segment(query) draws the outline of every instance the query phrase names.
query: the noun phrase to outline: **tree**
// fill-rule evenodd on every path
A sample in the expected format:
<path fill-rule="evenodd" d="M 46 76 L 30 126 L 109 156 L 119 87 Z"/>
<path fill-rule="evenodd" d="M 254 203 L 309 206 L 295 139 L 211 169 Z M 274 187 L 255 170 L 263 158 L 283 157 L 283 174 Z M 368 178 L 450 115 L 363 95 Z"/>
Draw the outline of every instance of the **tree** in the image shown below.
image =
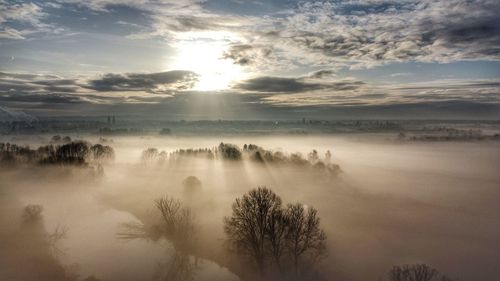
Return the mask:
<path fill-rule="evenodd" d="M 440 273 L 435 269 L 425 264 L 415 264 L 411 265 L 394 266 L 388 273 L 388 281 L 438 281 L 436 280 L 444 281 L 448 281 L 452 279 Z"/>
<path fill-rule="evenodd" d="M 287 215 L 288 230 L 287 231 L 287 246 L 291 257 L 295 275 L 297 279 L 300 274 L 301 258 L 306 255 L 308 256 L 308 262 L 314 263 L 316 259 L 320 258 L 324 254 L 326 247 L 325 243 L 326 235 L 324 231 L 319 227 L 320 221 L 319 217 L 317 215 L 317 210 L 311 207 L 306 208 L 303 204 L 289 204 L 286 211 Z"/>
<path fill-rule="evenodd" d="M 223 158 L 223 159 L 232 160 L 241 160 L 241 152 L 239 148 L 235 145 L 231 144 L 225 144 L 221 142 L 218 148 L 219 152 Z"/>
<path fill-rule="evenodd" d="M 99 144 L 96 144 L 90 147 L 90 153 L 91 159 L 97 162 L 100 162 L 114 159 L 114 151 L 112 147 Z"/>
<path fill-rule="evenodd" d="M 148 148 L 142 152 L 141 158 L 143 162 L 148 163 L 150 163 L 156 160 L 159 154 L 159 153 L 158 149 L 154 148 Z"/>
<path fill-rule="evenodd" d="M 264 273 L 265 266 L 267 230 L 274 213 L 281 209 L 281 198 L 269 189 L 265 187 L 259 187 L 250 191 L 241 198 L 237 198 L 232 207 L 232 216 L 225 218 L 224 225 L 224 230 L 228 237 L 228 241 L 236 250 L 240 254 L 245 255 L 253 259 L 257 266 L 260 273 Z"/>
<path fill-rule="evenodd" d="M 233 202 L 231 217 L 226 217 L 224 223 L 224 230 L 227 236 L 229 244 L 237 254 L 247 257 L 254 261 L 261 275 L 278 272 L 284 279 L 289 280 L 289 273 L 283 271 L 283 265 L 292 265 L 294 279 L 305 278 L 309 271 L 305 267 L 311 268 L 324 255 L 326 248 L 325 242 L 326 236 L 320 226 L 320 222 L 316 209 L 310 207 L 306 208 L 303 204 L 289 204 L 286 209 L 282 207 L 282 201 L 280 197 L 265 187 L 257 187 Z"/>
<path fill-rule="evenodd" d="M 181 203 L 177 200 L 168 197 L 164 197 L 155 201 L 155 205 L 160 212 L 162 220 L 162 226 L 165 237 L 171 241 L 175 245 L 177 249 L 183 252 L 188 252 L 192 249 L 194 241 L 195 229 L 194 219 L 190 209 L 181 206 Z"/>
<path fill-rule="evenodd" d="M 282 257 L 286 248 L 286 237 L 288 229 L 288 218 L 286 212 L 282 209 L 278 209 L 270 214 L 270 218 L 267 223 L 266 235 L 270 245 L 270 252 L 275 262 L 279 272 L 283 274 L 282 267 Z"/>
<path fill-rule="evenodd" d="M 332 155 L 330 151 L 331 150 L 327 150 L 325 154 L 325 162 L 326 164 L 330 164 L 331 162 Z"/>
<path fill-rule="evenodd" d="M 24 222 L 37 222 L 41 220 L 42 218 L 42 216 L 43 206 L 34 204 L 30 204 L 25 207 L 22 216 Z"/>
<path fill-rule="evenodd" d="M 320 160 L 319 159 L 318 153 L 314 148 L 313 151 L 308 154 L 308 159 L 310 163 L 311 161 L 311 164 L 313 164 Z"/>
<path fill-rule="evenodd" d="M 182 185 L 185 193 L 190 196 L 201 191 L 202 187 L 202 183 L 197 177 L 193 176 L 188 176 L 182 181 Z"/>

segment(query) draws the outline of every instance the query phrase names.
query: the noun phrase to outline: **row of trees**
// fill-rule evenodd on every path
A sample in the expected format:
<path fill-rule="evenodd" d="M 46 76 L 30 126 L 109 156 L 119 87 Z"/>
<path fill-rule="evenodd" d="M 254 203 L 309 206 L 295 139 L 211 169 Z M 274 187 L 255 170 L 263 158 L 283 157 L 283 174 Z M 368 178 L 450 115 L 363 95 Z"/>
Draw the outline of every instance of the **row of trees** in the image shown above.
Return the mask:
<path fill-rule="evenodd" d="M 314 265 L 326 254 L 326 234 L 320 227 L 320 220 L 316 209 L 299 203 L 283 206 L 281 198 L 269 189 L 265 187 L 259 187 L 236 199 L 232 207 L 232 216 L 224 218 L 224 230 L 227 236 L 229 247 L 240 257 L 248 258 L 256 267 L 261 277 L 280 280 L 306 280 L 314 275 Z M 292 271 L 286 271 L 289 267 Z"/>
<path fill-rule="evenodd" d="M 245 144 L 241 150 L 237 145 L 224 143 L 220 143 L 217 147 L 210 148 L 188 149 L 179 149 L 170 153 L 153 148 L 149 148 L 143 151 L 141 158 L 144 163 L 157 163 L 161 164 L 167 161 L 174 162 L 181 161 L 187 157 L 193 157 L 211 159 L 219 159 L 235 161 L 239 161 L 246 159 L 258 163 L 263 163 L 279 165 L 289 165 L 313 168 L 318 171 L 323 171 L 332 174 L 340 173 L 340 166 L 331 163 L 332 153 L 328 150 L 322 159 L 316 149 L 312 151 L 305 157 L 300 153 L 295 153 L 287 154 L 280 151 L 274 151 L 268 150 L 253 144 Z"/>
<path fill-rule="evenodd" d="M 0 143 L 0 163 L 6 165 L 25 163 L 30 164 L 34 163 L 43 164 L 57 164 L 84 165 L 90 163 L 101 163 L 114 160 L 114 151 L 112 147 L 99 144 L 93 145 L 84 141 L 76 141 L 60 145 L 52 145 L 41 146 L 36 149 L 32 149 L 28 146 L 19 146 L 15 144 L 5 143 Z"/>

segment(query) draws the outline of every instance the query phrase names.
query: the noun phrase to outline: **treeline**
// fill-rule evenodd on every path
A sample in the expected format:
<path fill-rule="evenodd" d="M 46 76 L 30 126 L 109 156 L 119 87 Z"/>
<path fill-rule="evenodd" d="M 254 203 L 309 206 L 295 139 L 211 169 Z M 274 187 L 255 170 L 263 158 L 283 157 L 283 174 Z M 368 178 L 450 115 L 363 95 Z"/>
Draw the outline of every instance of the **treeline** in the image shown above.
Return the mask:
<path fill-rule="evenodd" d="M 435 133 L 427 134 L 428 133 L 420 134 L 408 135 L 404 132 L 400 132 L 397 136 L 397 140 L 402 141 L 420 141 L 427 142 L 450 141 L 485 141 L 489 140 L 492 141 L 496 141 L 500 140 L 500 134 L 487 135 L 483 134 L 481 130 L 477 129 L 477 130 L 468 129 L 470 130 L 456 129 L 447 128 L 442 130 L 435 130 L 432 132 L 439 132 Z"/>
<path fill-rule="evenodd" d="M 59 145 L 54 145 L 52 144 L 38 147 L 37 149 L 32 149 L 28 146 L 19 146 L 15 144 L 7 143 L 0 143 L 0 164 L 3 165 L 30 164 L 49 165 L 49 164 L 70 165 L 86 165 L 90 163 L 101 163 L 113 160 L 115 155 L 112 147 L 99 144 L 95 144 L 93 145 L 84 141 L 75 141 Z"/>
<path fill-rule="evenodd" d="M 175 162 L 180 161 L 187 157 L 191 157 L 211 159 L 217 159 L 233 161 L 241 161 L 246 159 L 258 163 L 276 164 L 278 165 L 283 164 L 308 167 L 334 174 L 340 172 L 340 166 L 331 162 L 332 155 L 329 149 L 322 158 L 317 150 L 313 150 L 305 157 L 300 153 L 293 153 L 289 154 L 278 151 L 268 150 L 253 144 L 244 144 L 243 149 L 236 145 L 221 142 L 218 146 L 210 148 L 186 149 L 179 149 L 169 153 L 153 148 L 149 148 L 143 151 L 141 158 L 144 163 L 153 163 L 162 164 L 167 162 Z"/>

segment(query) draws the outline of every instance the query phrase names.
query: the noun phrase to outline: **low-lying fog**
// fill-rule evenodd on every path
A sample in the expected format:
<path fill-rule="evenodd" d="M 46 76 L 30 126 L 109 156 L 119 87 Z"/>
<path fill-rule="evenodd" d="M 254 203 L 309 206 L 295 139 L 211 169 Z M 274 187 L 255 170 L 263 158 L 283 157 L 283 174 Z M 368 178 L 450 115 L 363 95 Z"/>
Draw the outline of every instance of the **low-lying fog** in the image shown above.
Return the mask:
<path fill-rule="evenodd" d="M 394 265 L 425 263 L 454 278 L 462 280 L 498 280 L 500 272 L 500 142 L 463 142 L 413 143 L 388 140 L 383 136 L 352 135 L 332 137 L 241 137 L 235 138 L 117 137 L 105 144 L 115 148 L 115 161 L 103 165 L 105 175 L 100 178 L 91 177 L 85 169 L 56 166 L 38 167 L 1 168 L 0 177 L 0 280 L 56 280 L 51 274 L 39 275 L 40 268 L 54 263 L 79 276 L 76 280 L 83 280 L 90 276 L 107 281 L 155 280 L 176 254 L 171 242 L 164 239 L 123 239 L 124 223 L 145 223 L 155 208 L 154 200 L 166 195 L 180 200 L 193 214 L 200 248 L 198 257 L 186 257 L 195 264 L 193 280 L 240 280 L 246 277 L 239 274 L 246 265 L 237 266 L 232 262 L 225 243 L 224 216 L 231 216 L 231 206 L 235 199 L 257 186 L 266 186 L 282 198 L 284 204 L 299 202 L 317 208 L 321 226 L 326 232 L 327 255 L 317 267 L 326 280 L 385 280 L 388 270 Z M 214 148 L 221 142 L 239 145 L 253 143 L 266 149 L 287 153 L 300 152 L 305 156 L 315 148 L 322 159 L 327 150 L 331 151 L 331 162 L 339 165 L 342 172 L 332 175 L 307 169 L 246 161 L 215 161 L 211 159 L 189 157 L 178 162 L 146 163 L 141 160 L 142 151 L 153 147 L 168 153 L 181 148 Z M 28 205 L 43 205 L 43 225 L 37 231 L 51 234 L 57 229 L 66 229 L 65 237 L 49 245 L 49 253 L 43 254 L 43 245 L 34 242 L 36 235 L 23 229 L 23 208 Z M 201 190 L 194 194 L 185 192 L 185 178 L 193 176 L 201 180 Z M 28 144 L 33 148 L 47 144 L 50 137 L 44 142 L 20 137 L 16 140 L 0 140 L 19 144 Z M 98 144 L 98 138 L 89 136 L 79 138 Z"/>

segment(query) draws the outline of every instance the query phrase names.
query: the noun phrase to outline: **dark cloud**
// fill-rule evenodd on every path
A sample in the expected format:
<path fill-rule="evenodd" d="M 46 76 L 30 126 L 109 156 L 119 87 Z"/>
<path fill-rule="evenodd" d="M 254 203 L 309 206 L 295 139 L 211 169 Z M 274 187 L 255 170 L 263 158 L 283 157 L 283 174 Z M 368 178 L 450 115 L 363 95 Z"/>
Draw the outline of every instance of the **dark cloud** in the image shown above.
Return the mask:
<path fill-rule="evenodd" d="M 322 84 L 307 83 L 294 78 L 270 77 L 258 77 L 241 82 L 235 86 L 235 88 L 250 91 L 258 92 L 279 93 L 294 93 L 307 91 L 318 90 L 323 88 Z"/>
<path fill-rule="evenodd" d="M 111 107 L 116 111 L 126 112 L 128 108 L 139 108 L 145 114 L 163 114 L 161 108 L 178 117 L 200 119 L 207 118 L 216 111 L 219 118 L 238 117 L 242 114 L 247 118 L 255 118 L 255 111 L 261 116 L 273 116 L 281 118 L 295 118 L 294 112 L 300 108 L 309 115 L 322 113 L 326 119 L 333 110 L 343 116 L 350 116 L 356 112 L 367 118 L 377 116 L 390 116 L 411 117 L 409 112 L 415 112 L 415 118 L 427 108 L 437 117 L 465 114 L 461 117 L 471 117 L 472 112 L 478 116 L 498 116 L 499 112 L 493 112 L 498 108 L 500 93 L 500 83 L 498 79 L 482 80 L 442 80 L 427 82 L 392 85 L 368 85 L 358 80 L 336 80 L 318 78 L 331 73 L 327 70 L 321 70 L 305 76 L 295 77 L 279 77 L 265 76 L 241 81 L 232 88 L 216 95 L 192 92 L 188 89 L 182 90 L 191 73 L 183 71 L 174 71 L 145 74 L 108 74 L 92 79 L 70 79 L 53 76 L 30 74 L 0 73 L 0 105 L 49 115 L 53 113 L 68 110 L 82 114 L 86 112 L 104 112 Z M 175 92 L 183 93 L 178 95 L 166 95 Z M 482 113 L 478 113 L 480 109 L 486 110 Z M 148 93 L 163 93 L 158 95 Z"/>
<path fill-rule="evenodd" d="M 350 90 L 354 90 L 362 86 L 365 82 L 354 80 L 344 80 L 333 82 L 314 82 L 302 77 L 297 78 L 271 77 L 263 76 L 242 81 L 233 87 L 237 89 L 254 92 L 273 93 L 297 93 L 321 90 L 339 91 Z"/>
<path fill-rule="evenodd" d="M 31 105 L 41 105 L 45 107 L 82 104 L 97 104 L 152 103 L 161 101 L 162 99 L 147 98 L 155 96 L 147 93 L 160 94 L 164 98 L 170 97 L 175 93 L 189 90 L 196 81 L 196 75 L 188 71 L 169 71 L 160 73 L 140 74 L 107 74 L 95 79 L 65 79 L 58 76 L 16 73 L 0 73 L 0 103 L 5 104 L 12 104 L 23 107 Z M 114 92 L 128 92 L 126 96 Z"/>
<path fill-rule="evenodd" d="M 404 90 L 448 90 L 455 89 L 453 90 L 462 89 L 468 89 L 491 88 L 500 88 L 500 80 L 496 79 L 487 79 L 483 80 L 443 80 L 438 82 L 430 83 L 419 83 L 400 85 L 394 86 L 395 89 Z"/>
<path fill-rule="evenodd" d="M 72 79 L 63 79 L 57 76 L 44 74 L 39 75 L 35 74 L 9 73 L 0 72 L 0 93 L 6 94 L 11 93 L 62 93 L 70 93 L 78 91 L 79 87 L 76 80 Z"/>
<path fill-rule="evenodd" d="M 89 90 L 97 92 L 115 92 L 119 91 L 124 92 L 129 91 L 136 92 L 141 91 L 151 93 L 173 93 L 188 90 L 192 88 L 198 77 L 194 72 L 188 71 L 175 70 L 166 72 L 154 73 L 106 74 L 98 78 L 90 79 L 64 79 L 57 76 L 49 75 L 45 75 L 14 73 L 6 73 L 0 72 L 0 93 L 18 92 L 29 93 L 65 93 L 88 92 Z"/>
<path fill-rule="evenodd" d="M 310 78 L 319 79 L 325 78 L 328 77 L 334 76 L 336 75 L 336 71 L 329 69 L 322 69 L 324 70 L 319 70 L 314 72 L 309 75 Z"/>
<path fill-rule="evenodd" d="M 146 74 L 107 74 L 98 79 L 89 80 L 86 85 L 82 85 L 82 87 L 102 92 L 121 91 L 143 91 L 153 93 L 170 93 L 175 91 L 179 91 L 191 89 L 197 81 L 198 75 L 194 72 L 177 70 L 166 72 Z"/>
<path fill-rule="evenodd" d="M 3 79 L 8 79 L 6 78 L 15 79 L 36 79 L 40 78 L 45 79 L 56 79 L 60 78 L 59 76 L 47 74 L 40 74 L 20 73 L 14 73 L 0 72 L 0 78 Z"/>
<path fill-rule="evenodd" d="M 269 57 L 272 52 L 272 47 L 270 46 L 255 45 L 245 44 L 238 44 L 230 46 L 229 50 L 224 53 L 223 56 L 224 58 L 233 60 L 235 64 L 244 65 L 248 65 L 253 64 L 257 62 L 262 62 L 262 60 Z"/>

